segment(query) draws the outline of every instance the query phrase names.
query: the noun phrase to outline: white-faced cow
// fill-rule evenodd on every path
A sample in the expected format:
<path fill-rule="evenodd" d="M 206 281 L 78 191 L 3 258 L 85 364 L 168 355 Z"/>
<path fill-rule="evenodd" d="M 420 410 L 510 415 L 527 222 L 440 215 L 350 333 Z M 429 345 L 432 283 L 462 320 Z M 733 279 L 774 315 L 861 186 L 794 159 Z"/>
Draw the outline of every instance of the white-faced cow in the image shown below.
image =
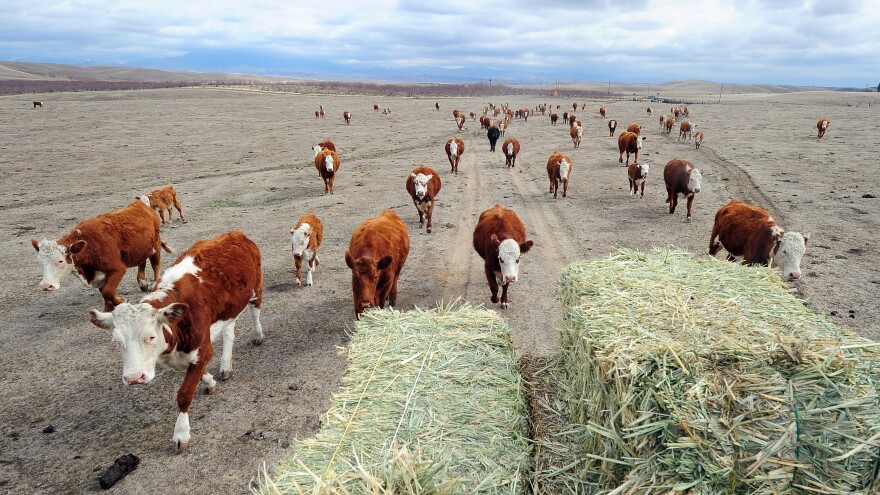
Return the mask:
<path fill-rule="evenodd" d="M 619 155 L 619 163 L 624 163 L 623 154 L 626 153 L 626 165 L 629 165 L 630 154 L 634 154 L 635 160 L 633 161 L 638 162 L 639 154 L 644 138 L 633 132 L 624 132 L 618 137 Z"/>
<path fill-rule="evenodd" d="M 569 184 L 571 170 L 572 170 L 573 163 L 570 157 L 556 150 L 548 159 L 547 166 L 547 171 L 550 184 L 550 191 L 553 195 L 554 199 L 557 198 L 558 189 L 562 186 L 564 199 L 567 195 L 567 188 Z"/>
<path fill-rule="evenodd" d="M 138 199 L 126 207 L 77 223 L 70 232 L 56 241 L 31 239 L 32 245 L 42 266 L 42 278 L 38 286 L 44 291 L 54 291 L 60 288 L 61 282 L 68 273 L 74 273 L 85 285 L 100 289 L 104 302 L 104 310 L 109 311 L 125 300 L 116 296 L 116 290 L 127 269 L 138 266 L 137 281 L 141 291 L 149 290 L 150 286 L 146 280 L 145 267 L 149 259 L 156 281 L 161 267 L 161 251 L 174 252 L 160 239 L 160 219 L 145 199 Z"/>
<path fill-rule="evenodd" d="M 801 277 L 800 263 L 810 235 L 783 231 L 767 211 L 759 207 L 736 201 L 732 201 L 720 208 L 716 214 L 709 245 L 709 254 L 714 257 L 721 247 L 726 250 L 730 261 L 741 259 L 744 264 L 759 264 L 767 266 L 777 265 L 782 272 L 783 277 L 788 280 L 797 280 Z"/>
<path fill-rule="evenodd" d="M 640 164 L 635 162 L 628 167 L 629 186 L 631 195 L 635 196 L 638 195 L 643 199 L 646 181 L 649 170 L 649 163 Z"/>
<path fill-rule="evenodd" d="M 610 133 L 610 137 L 613 137 L 616 131 L 617 125 L 617 121 L 613 119 L 612 119 L 608 121 L 608 126 Z"/>
<path fill-rule="evenodd" d="M 336 151 L 325 149 L 318 153 L 315 159 L 315 165 L 325 185 L 325 189 L 324 194 L 334 194 L 334 184 L 340 165 L 340 158 Z"/>
<path fill-rule="evenodd" d="M 258 346 L 263 340 L 263 331 L 259 319 L 262 300 L 263 282 L 260 253 L 256 245 L 240 231 L 230 231 L 210 240 L 198 241 L 178 258 L 173 266 L 164 272 L 156 290 L 143 298 L 140 303 L 121 303 L 111 313 L 90 309 L 90 320 L 94 325 L 111 331 L 112 339 L 121 346 L 123 361 L 123 382 L 127 385 L 147 384 L 156 376 L 156 363 L 186 374 L 177 394 L 179 412 L 173 432 L 172 441 L 177 451 L 186 450 L 190 441 L 189 410 L 199 382 L 204 384 L 209 395 L 215 392 L 216 382 L 206 369 L 213 356 L 213 341 L 222 334 L 223 342 L 220 370 L 222 381 L 230 378 L 233 372 L 232 355 L 235 321 L 247 307 L 253 320 L 253 343 Z"/>
<path fill-rule="evenodd" d="M 456 137 L 448 140 L 445 145 L 445 151 L 451 166 L 451 171 L 457 176 L 462 153 L 465 151 L 465 146 L 462 140 Z"/>
<path fill-rule="evenodd" d="M 695 127 L 696 129 L 696 124 L 693 124 L 688 121 L 682 121 L 680 125 L 679 141 L 690 141 L 692 138 Z"/>
<path fill-rule="evenodd" d="M 398 280 L 409 253 L 410 241 L 406 225 L 393 210 L 386 210 L 378 216 L 368 219 L 355 229 L 352 235 L 349 248 L 345 254 L 346 265 L 352 270 L 352 287 L 354 310 L 357 317 L 364 311 L 372 307 L 384 308 L 386 300 L 391 307 L 395 306 L 398 294 Z"/>
<path fill-rule="evenodd" d="M 570 129 L 570 136 L 574 145 L 575 149 L 579 149 L 580 144 L 584 134 L 584 128 L 575 124 Z"/>
<path fill-rule="evenodd" d="M 606 117 L 606 109 L 604 106 L 600 106 L 599 112 L 601 117 L 604 118 Z"/>
<path fill-rule="evenodd" d="M 424 165 L 421 165 L 413 170 L 406 180 L 405 186 L 413 201 L 419 215 L 420 228 L 424 226 L 427 219 L 427 233 L 432 233 L 432 217 L 436 198 L 440 191 L 442 186 L 440 175 L 435 170 Z"/>
<path fill-rule="evenodd" d="M 666 130 L 667 135 L 671 134 L 671 131 L 674 127 L 675 122 L 676 124 L 676 119 L 671 116 L 667 117 L 665 122 Z"/>
<path fill-rule="evenodd" d="M 313 213 L 308 213 L 300 218 L 291 230 L 291 246 L 295 268 L 296 286 L 313 286 L 313 273 L 320 263 L 318 252 L 323 240 L 323 222 Z M 303 284 L 302 275 L 303 267 L 305 267 L 305 281 Z"/>
<path fill-rule="evenodd" d="M 518 278 L 518 272 L 521 255 L 526 253 L 533 247 L 533 240 L 526 240 L 526 229 L 519 217 L 512 211 L 497 204 L 493 207 L 481 213 L 473 235 L 473 245 L 477 253 L 484 261 L 484 270 L 490 288 L 492 304 L 500 301 L 502 310 L 508 308 L 510 303 L 508 295 L 509 285 L 516 282 Z M 499 300 L 498 294 L 499 283 L 503 292 Z"/>
<path fill-rule="evenodd" d="M 504 141 L 502 147 L 502 151 L 504 154 L 507 167 L 511 168 L 515 167 L 515 162 L 517 157 L 520 150 L 520 144 L 518 140 L 514 138 L 509 138 Z"/>
<path fill-rule="evenodd" d="M 703 141 L 704 137 L 704 135 L 703 131 L 698 131 L 694 134 L 694 139 L 695 147 L 698 151 Z"/>
<path fill-rule="evenodd" d="M 690 222 L 692 217 L 692 205 L 695 195 L 700 192 L 702 175 L 701 171 L 695 167 L 691 162 L 681 159 L 673 159 L 668 162 L 664 169 L 664 179 L 667 191 L 667 199 L 666 201 L 669 205 L 669 213 L 672 214 L 677 206 L 679 194 L 687 199 L 687 221 Z"/>
<path fill-rule="evenodd" d="M 351 121 L 351 117 L 352 117 L 351 113 L 347 111 L 344 111 L 343 113 L 343 117 L 346 124 L 347 125 L 349 125 Z"/>
<path fill-rule="evenodd" d="M 825 134 L 826 131 L 830 125 L 830 120 L 826 118 L 820 118 L 817 123 L 817 139 L 822 138 Z"/>

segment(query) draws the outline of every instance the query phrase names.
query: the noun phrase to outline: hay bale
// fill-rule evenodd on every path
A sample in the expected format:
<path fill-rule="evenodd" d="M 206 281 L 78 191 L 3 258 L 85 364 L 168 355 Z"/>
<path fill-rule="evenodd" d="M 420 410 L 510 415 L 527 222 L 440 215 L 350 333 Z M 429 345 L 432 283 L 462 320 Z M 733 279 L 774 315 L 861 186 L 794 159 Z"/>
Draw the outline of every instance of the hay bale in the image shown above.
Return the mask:
<path fill-rule="evenodd" d="M 679 492 L 695 494 L 738 493 L 878 493 L 880 458 L 880 352 L 879 345 L 836 327 L 807 309 L 777 275 L 778 270 L 740 265 L 679 251 L 661 249 L 649 254 L 623 250 L 609 259 L 574 263 L 560 277 L 564 309 L 561 352 L 556 370 L 563 412 L 570 423 L 565 434 L 575 438 L 568 465 L 541 469 L 544 482 L 577 493 L 633 494 Z M 567 443 L 557 438 L 555 448 Z"/>
<path fill-rule="evenodd" d="M 507 324 L 495 312 L 463 305 L 426 311 L 417 309 L 403 313 L 392 311 L 370 311 L 360 317 L 348 348 L 349 367 L 315 438 L 299 441 L 292 448 L 292 458 L 274 469 L 274 474 L 261 480 L 259 493 L 370 494 L 514 494 L 525 493 L 530 462 L 527 438 L 527 410 Z"/>

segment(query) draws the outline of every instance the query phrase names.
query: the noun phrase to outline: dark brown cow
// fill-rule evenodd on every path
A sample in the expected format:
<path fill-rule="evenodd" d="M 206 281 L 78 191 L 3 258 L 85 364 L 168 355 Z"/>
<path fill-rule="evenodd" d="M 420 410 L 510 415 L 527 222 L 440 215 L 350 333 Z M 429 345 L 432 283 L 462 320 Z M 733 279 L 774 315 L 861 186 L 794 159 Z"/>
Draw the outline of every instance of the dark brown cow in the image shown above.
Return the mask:
<path fill-rule="evenodd" d="M 569 123 L 569 113 L 564 111 L 562 119 L 563 123 Z"/>
<path fill-rule="evenodd" d="M 608 121 L 608 126 L 610 133 L 610 137 L 613 137 L 616 131 L 617 124 L 617 120 L 612 119 Z"/>
<path fill-rule="evenodd" d="M 664 114 L 659 117 L 659 124 L 661 132 L 665 130 L 666 128 L 666 124 L 667 116 Z"/>
<path fill-rule="evenodd" d="M 476 121 L 477 115 L 475 112 L 471 111 L 469 114 L 470 118 L 471 116 L 472 121 Z"/>
<path fill-rule="evenodd" d="M 256 245 L 240 231 L 230 231 L 210 240 L 198 241 L 178 258 L 173 266 L 166 270 L 155 291 L 143 298 L 139 304 L 122 303 L 110 313 L 90 309 L 90 321 L 98 327 L 111 330 L 113 339 L 123 346 L 123 382 L 128 385 L 145 384 L 154 380 L 156 361 L 167 367 L 186 374 L 176 396 L 179 412 L 171 441 L 178 452 L 187 449 L 190 441 L 189 410 L 200 380 L 210 395 L 215 392 L 216 382 L 206 370 L 213 356 L 212 338 L 223 337 L 220 371 L 222 381 L 231 378 L 233 371 L 232 354 L 235 320 L 247 307 L 253 320 L 253 343 L 260 346 L 264 337 L 259 318 L 262 300 L 263 282 L 260 253 Z"/>
<path fill-rule="evenodd" d="M 563 198 L 567 197 L 567 188 L 569 184 L 570 175 L 573 165 L 571 158 L 567 155 L 565 155 L 558 151 L 554 151 L 548 159 L 547 166 L 547 171 L 550 184 L 550 192 L 553 193 L 553 197 L 557 198 L 558 189 L 562 184 L 563 192 Z"/>
<path fill-rule="evenodd" d="M 336 151 L 328 149 L 324 149 L 317 154 L 315 158 L 315 165 L 325 185 L 325 189 L 324 194 L 334 194 L 334 184 L 340 165 L 340 158 Z"/>
<path fill-rule="evenodd" d="M 681 121 L 680 126 L 679 141 L 687 141 L 692 139 L 693 134 L 696 124 L 692 124 L 688 121 Z"/>
<path fill-rule="evenodd" d="M 653 111 L 651 107 L 647 107 L 647 110 L 646 110 L 649 117 L 651 117 L 653 113 Z"/>
<path fill-rule="evenodd" d="M 439 102 L 436 102 L 435 105 L 436 110 L 439 111 L 440 109 L 440 107 Z"/>
<path fill-rule="evenodd" d="M 557 124 L 558 116 L 556 113 L 551 113 L 550 116 L 551 125 L 555 125 Z"/>
<path fill-rule="evenodd" d="M 624 163 L 623 157 L 624 151 L 627 156 L 626 161 L 626 165 L 629 165 L 630 154 L 634 154 L 635 158 L 634 161 L 638 162 L 639 154 L 644 138 L 637 134 L 632 132 L 624 132 L 618 137 L 619 157 L 619 163 Z"/>
<path fill-rule="evenodd" d="M 647 163 L 641 164 L 635 162 L 628 167 L 629 186 L 631 195 L 638 195 L 643 199 L 646 181 L 649 170 L 649 166 Z"/>
<path fill-rule="evenodd" d="M 296 282 L 297 286 L 303 286 L 302 275 L 303 262 L 305 262 L 306 276 L 305 286 L 313 286 L 313 273 L 319 264 L 318 251 L 323 241 L 323 222 L 313 213 L 308 213 L 300 218 L 291 230 L 291 247 L 294 260 Z"/>
<path fill-rule="evenodd" d="M 451 171 L 457 175 L 460 163 L 461 157 L 465 149 L 465 146 L 462 140 L 456 137 L 448 140 L 445 145 L 445 151 L 451 166 Z"/>
<path fill-rule="evenodd" d="M 667 199 L 666 201 L 669 205 L 669 213 L 672 214 L 677 206 L 679 194 L 687 198 L 687 221 L 690 222 L 692 217 L 691 211 L 692 203 L 696 193 L 700 193 L 702 175 L 700 170 L 695 167 L 691 162 L 681 159 L 673 159 L 667 163 L 664 169 L 664 179 L 667 191 Z"/>
<path fill-rule="evenodd" d="M 573 102 L 572 107 L 573 107 L 573 111 L 577 111 L 578 104 L 575 102 Z"/>
<path fill-rule="evenodd" d="M 373 107 L 374 111 L 377 113 L 379 112 L 380 106 L 378 104 L 374 104 Z"/>
<path fill-rule="evenodd" d="M 527 253 L 533 246 L 533 240 L 526 240 L 526 229 L 522 222 L 514 212 L 496 204 L 494 207 L 481 213 L 473 235 L 473 245 L 478 254 L 484 261 L 484 270 L 490 289 L 492 303 L 501 303 L 501 308 L 505 309 L 509 307 L 508 289 L 510 284 L 516 282 L 521 255 Z M 499 282 L 502 288 L 501 298 L 498 297 Z"/>
<path fill-rule="evenodd" d="M 349 125 L 351 120 L 351 113 L 347 111 L 344 111 L 343 113 L 343 117 L 346 124 L 347 125 Z"/>
<path fill-rule="evenodd" d="M 800 264 L 810 235 L 783 231 L 767 211 L 759 207 L 735 201 L 731 202 L 719 209 L 716 214 L 709 245 L 709 254 L 714 257 L 721 247 L 728 251 L 728 260 L 735 261 L 736 257 L 741 257 L 744 264 L 778 265 L 781 270 L 784 278 L 788 280 L 797 280 L 801 277 Z"/>
<path fill-rule="evenodd" d="M 480 117 L 481 130 L 482 129 L 487 129 L 491 126 L 492 122 L 491 118 L 485 115 Z"/>
<path fill-rule="evenodd" d="M 817 139 L 821 139 L 824 135 L 827 129 L 830 125 L 830 121 L 826 118 L 820 118 L 817 123 Z"/>
<path fill-rule="evenodd" d="M 601 106 L 599 110 L 600 116 L 603 118 L 605 118 L 606 114 L 606 108 L 603 106 Z"/>
<path fill-rule="evenodd" d="M 182 207 L 175 189 L 170 183 L 168 186 L 158 189 L 152 191 L 145 196 L 151 208 L 157 212 L 163 225 L 165 224 L 164 214 L 167 209 L 169 219 L 167 223 L 173 223 L 172 216 L 172 207 L 176 208 L 183 223 L 187 222 L 186 221 L 182 212 Z"/>
<path fill-rule="evenodd" d="M 54 291 L 60 288 L 61 281 L 68 272 L 76 273 L 85 284 L 99 289 L 104 300 L 104 310 L 109 311 L 125 300 L 116 296 L 116 290 L 127 269 L 138 266 L 137 282 L 143 292 L 149 289 L 145 274 L 146 262 L 150 261 L 155 281 L 159 277 L 161 262 L 161 251 L 174 252 L 160 239 L 160 221 L 158 216 L 144 200 L 137 200 L 123 208 L 77 223 L 70 232 L 56 241 L 31 239 L 32 245 L 37 252 L 42 266 L 42 279 L 39 285 L 43 291 Z"/>
<path fill-rule="evenodd" d="M 505 156 L 507 168 L 511 168 L 515 167 L 515 162 L 517 157 L 520 150 L 520 144 L 518 140 L 514 138 L 509 138 L 504 141 L 502 146 L 502 150 Z"/>
<path fill-rule="evenodd" d="M 395 306 L 398 294 L 398 280 L 409 253 L 410 241 L 406 225 L 393 210 L 385 210 L 381 215 L 368 219 L 355 229 L 352 235 L 349 248 L 345 254 L 346 265 L 352 270 L 352 287 L 354 310 L 357 317 L 365 310 L 372 307 L 384 308 L 386 299 L 391 307 Z"/>
<path fill-rule="evenodd" d="M 38 106 L 42 108 L 43 106 L 43 105 L 42 101 L 33 101 L 33 108 L 39 107 Z"/>
<path fill-rule="evenodd" d="M 417 210 L 419 215 L 420 228 L 425 226 L 425 219 L 427 219 L 427 233 L 432 233 L 432 217 L 435 204 L 435 200 L 441 189 L 442 185 L 440 176 L 435 170 L 424 165 L 421 165 L 413 170 L 406 180 L 406 189 L 410 195 Z"/>

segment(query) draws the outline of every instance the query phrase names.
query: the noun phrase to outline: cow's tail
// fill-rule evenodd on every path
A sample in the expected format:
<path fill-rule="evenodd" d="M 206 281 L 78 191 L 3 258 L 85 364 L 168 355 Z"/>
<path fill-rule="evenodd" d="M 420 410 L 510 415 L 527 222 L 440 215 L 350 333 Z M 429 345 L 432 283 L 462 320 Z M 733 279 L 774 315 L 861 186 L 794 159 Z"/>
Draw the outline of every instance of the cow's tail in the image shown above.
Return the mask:
<path fill-rule="evenodd" d="M 172 254 L 176 252 L 174 249 L 169 246 L 163 241 L 161 241 L 161 245 L 162 249 L 168 253 L 170 253 Z"/>

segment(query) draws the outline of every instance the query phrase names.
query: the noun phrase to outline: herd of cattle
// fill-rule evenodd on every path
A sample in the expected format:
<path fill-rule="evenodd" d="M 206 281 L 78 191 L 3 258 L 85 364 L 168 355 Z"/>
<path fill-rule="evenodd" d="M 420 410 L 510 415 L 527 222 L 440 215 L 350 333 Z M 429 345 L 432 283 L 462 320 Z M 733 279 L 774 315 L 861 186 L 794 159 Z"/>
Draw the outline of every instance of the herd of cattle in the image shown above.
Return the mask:
<path fill-rule="evenodd" d="M 173 265 L 161 273 L 161 251 L 174 252 L 160 237 L 161 225 L 172 221 L 172 207 L 186 223 L 175 189 L 170 185 L 138 197 L 126 207 L 77 223 L 70 232 L 55 241 L 31 239 L 43 269 L 39 289 L 55 292 L 68 272 L 102 293 L 104 310 L 90 309 L 90 322 L 111 332 L 112 339 L 121 345 L 123 357 L 123 382 L 128 385 L 149 383 L 155 376 L 156 362 L 186 374 L 177 394 L 179 412 L 171 440 L 178 451 L 188 448 L 190 438 L 189 409 L 200 381 L 208 394 L 214 394 L 216 381 L 206 370 L 213 354 L 212 342 L 222 335 L 221 381 L 232 377 L 232 351 L 236 318 L 247 308 L 253 320 L 253 344 L 263 343 L 260 315 L 264 285 L 260 251 L 241 231 L 229 231 L 209 240 L 198 241 L 177 257 Z M 344 259 L 351 273 L 355 316 L 370 308 L 396 305 L 399 278 L 412 243 L 406 225 L 394 211 L 388 210 L 366 220 L 353 231 Z M 766 210 L 734 200 L 717 211 L 709 243 L 710 256 L 725 248 L 729 259 L 751 264 L 777 264 L 787 280 L 800 278 L 800 262 L 810 235 L 783 231 Z M 509 308 L 508 288 L 517 281 L 520 259 L 535 243 L 527 238 L 525 226 L 514 211 L 497 205 L 481 213 L 473 233 L 473 247 L 482 260 L 493 303 Z M 323 222 L 312 212 L 301 217 L 290 230 L 297 285 L 313 286 L 313 273 L 320 263 L 318 254 L 323 238 Z M 405 185 L 419 216 L 419 224 L 431 234 L 433 209 L 442 186 L 439 172 L 421 164 L 406 177 Z M 700 190 L 702 173 L 691 162 L 676 157 L 666 164 L 664 172 L 670 214 L 674 212 L 680 195 L 686 198 L 688 222 L 694 197 Z M 630 194 L 643 196 L 650 167 L 637 161 L 643 140 L 641 125 L 631 124 L 618 138 L 620 163 L 626 157 Z M 491 152 L 513 118 L 527 120 L 534 111 L 490 105 L 482 109 L 481 129 L 486 128 Z M 313 147 L 314 164 L 328 194 L 332 194 L 341 159 L 333 142 L 324 141 Z M 573 164 L 571 157 L 555 150 L 546 162 L 551 194 L 566 197 Z M 138 302 L 127 302 L 115 293 L 127 269 L 136 266 L 139 289 L 149 293 Z M 444 143 L 452 174 L 457 176 L 465 142 L 455 136 Z M 585 128 L 574 114 L 563 113 L 563 122 L 569 123 L 574 149 L 579 149 Z M 513 168 L 522 145 L 510 137 L 501 145 L 507 168 Z M 661 128 L 669 134 L 676 118 L 690 115 L 684 106 L 660 117 Z M 693 133 L 694 123 L 681 122 L 679 141 L 693 139 L 699 149 L 703 133 Z M 549 117 L 554 126 L 559 116 L 542 103 L 533 110 Z M 830 122 L 823 118 L 816 125 L 821 139 Z M 462 130 L 465 113 L 454 110 L 456 126 Z M 153 283 L 146 280 L 147 260 L 153 271 Z M 612 119 L 607 122 L 612 138 L 618 122 Z M 324 116 L 323 105 L 315 113 L 316 119 Z M 342 114 L 347 125 L 351 121 L 351 113 Z M 603 105 L 598 112 L 604 119 L 607 111 Z M 490 110 L 495 118 L 504 115 L 500 122 L 492 122 Z"/>

